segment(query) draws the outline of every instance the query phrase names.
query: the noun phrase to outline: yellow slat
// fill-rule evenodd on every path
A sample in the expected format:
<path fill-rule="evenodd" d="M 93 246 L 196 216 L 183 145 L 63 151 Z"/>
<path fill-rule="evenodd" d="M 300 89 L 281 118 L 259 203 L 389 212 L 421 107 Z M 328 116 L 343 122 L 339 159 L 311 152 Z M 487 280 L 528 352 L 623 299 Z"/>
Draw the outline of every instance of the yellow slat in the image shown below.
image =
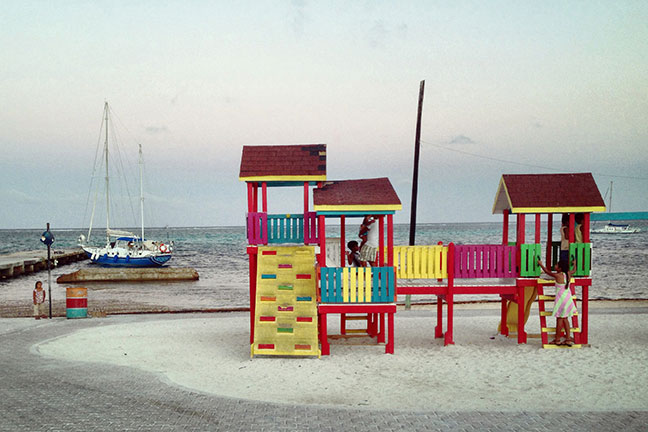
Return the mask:
<path fill-rule="evenodd" d="M 349 302 L 349 268 L 344 267 L 342 273 L 342 284 L 343 302 Z M 355 296 L 355 292 L 351 292 L 351 300 L 353 303 Z M 351 271 L 351 276 L 352 280 L 351 285 L 353 286 L 354 271 Z"/>

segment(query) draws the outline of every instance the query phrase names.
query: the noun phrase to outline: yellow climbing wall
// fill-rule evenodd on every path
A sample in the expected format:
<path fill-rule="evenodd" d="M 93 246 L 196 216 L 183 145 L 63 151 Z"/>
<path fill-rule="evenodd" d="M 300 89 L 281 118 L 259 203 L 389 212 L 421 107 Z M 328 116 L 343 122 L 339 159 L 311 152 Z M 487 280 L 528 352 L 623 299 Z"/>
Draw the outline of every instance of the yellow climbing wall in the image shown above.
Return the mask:
<path fill-rule="evenodd" d="M 316 291 L 317 280 L 314 247 L 307 246 L 287 247 L 275 247 L 265 246 L 258 249 L 257 283 L 255 305 L 254 341 L 251 347 L 251 355 L 319 356 Z"/>

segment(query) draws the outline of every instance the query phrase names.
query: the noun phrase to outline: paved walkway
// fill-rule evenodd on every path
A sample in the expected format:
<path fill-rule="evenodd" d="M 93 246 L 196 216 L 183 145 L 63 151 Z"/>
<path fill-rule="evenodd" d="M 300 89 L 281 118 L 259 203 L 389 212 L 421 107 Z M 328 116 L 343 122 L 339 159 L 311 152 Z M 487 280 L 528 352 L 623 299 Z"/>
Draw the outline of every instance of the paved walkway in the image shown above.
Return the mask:
<path fill-rule="evenodd" d="M 155 319 L 183 319 L 177 315 L 138 316 L 112 317 L 108 319 L 67 320 L 62 318 L 38 321 L 25 319 L 3 320 L 0 329 L 0 431 L 111 431 L 120 430 L 147 431 L 186 430 L 209 431 L 281 431 L 304 430 L 331 431 L 348 430 L 371 431 L 406 430 L 474 431 L 479 430 L 510 431 L 619 431 L 647 430 L 648 412 L 592 412 L 566 413 L 540 412 L 392 412 L 275 404 L 235 399 L 199 393 L 167 383 L 163 377 L 126 367 L 57 360 L 41 357 L 33 346 L 39 342 L 69 334 L 79 329 L 121 323 L 135 323 Z"/>

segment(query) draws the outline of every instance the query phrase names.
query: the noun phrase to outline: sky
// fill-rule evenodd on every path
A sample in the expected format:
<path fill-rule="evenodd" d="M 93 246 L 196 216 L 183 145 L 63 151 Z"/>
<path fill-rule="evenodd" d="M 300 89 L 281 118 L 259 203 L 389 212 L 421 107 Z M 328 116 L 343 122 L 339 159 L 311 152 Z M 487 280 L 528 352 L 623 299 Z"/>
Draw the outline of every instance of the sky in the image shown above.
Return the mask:
<path fill-rule="evenodd" d="M 648 211 L 648 1 L 576 1 L 554 2 L 520 1 L 159 1 L 10 1 L 3 2 L 0 28 L 0 228 L 81 227 L 88 225 L 88 200 L 104 102 L 108 102 L 134 142 L 143 145 L 146 171 L 146 224 L 152 226 L 197 226 L 244 225 L 246 187 L 238 178 L 242 145 L 326 143 L 328 179 L 389 177 L 404 205 L 395 222 L 409 222 L 412 174 L 419 86 L 425 80 L 417 222 L 484 222 L 501 220 L 491 212 L 501 174 L 592 172 L 603 196 L 613 181 L 613 211 Z M 270 213 L 291 213 L 302 208 L 302 189 L 282 188 L 269 190 Z"/>

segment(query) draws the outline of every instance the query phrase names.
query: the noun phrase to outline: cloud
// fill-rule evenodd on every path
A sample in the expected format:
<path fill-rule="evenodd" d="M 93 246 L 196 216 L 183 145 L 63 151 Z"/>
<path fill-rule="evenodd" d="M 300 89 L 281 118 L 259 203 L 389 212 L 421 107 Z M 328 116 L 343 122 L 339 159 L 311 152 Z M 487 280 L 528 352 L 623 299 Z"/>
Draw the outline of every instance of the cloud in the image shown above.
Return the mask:
<path fill-rule="evenodd" d="M 149 126 L 145 128 L 146 132 L 152 135 L 163 134 L 165 134 L 169 132 L 168 128 L 165 126 Z"/>
<path fill-rule="evenodd" d="M 382 22 L 378 21 L 369 29 L 368 35 L 368 39 L 369 45 L 373 48 L 385 48 L 387 39 L 389 34 L 389 31 L 385 25 Z"/>
<path fill-rule="evenodd" d="M 391 26 L 387 25 L 381 21 L 375 21 L 372 27 L 368 31 L 368 42 L 370 47 L 384 49 L 391 39 L 407 39 L 408 28 L 407 24 L 402 23 L 395 26 Z"/>
<path fill-rule="evenodd" d="M 475 142 L 470 138 L 464 135 L 459 135 L 454 137 L 447 143 L 453 145 L 458 145 L 475 144 Z"/>
<path fill-rule="evenodd" d="M 306 16 L 305 11 L 306 4 L 305 0 L 292 0 L 292 13 L 290 18 L 289 23 L 295 35 L 299 38 L 304 35 L 304 25 L 306 20 Z"/>

